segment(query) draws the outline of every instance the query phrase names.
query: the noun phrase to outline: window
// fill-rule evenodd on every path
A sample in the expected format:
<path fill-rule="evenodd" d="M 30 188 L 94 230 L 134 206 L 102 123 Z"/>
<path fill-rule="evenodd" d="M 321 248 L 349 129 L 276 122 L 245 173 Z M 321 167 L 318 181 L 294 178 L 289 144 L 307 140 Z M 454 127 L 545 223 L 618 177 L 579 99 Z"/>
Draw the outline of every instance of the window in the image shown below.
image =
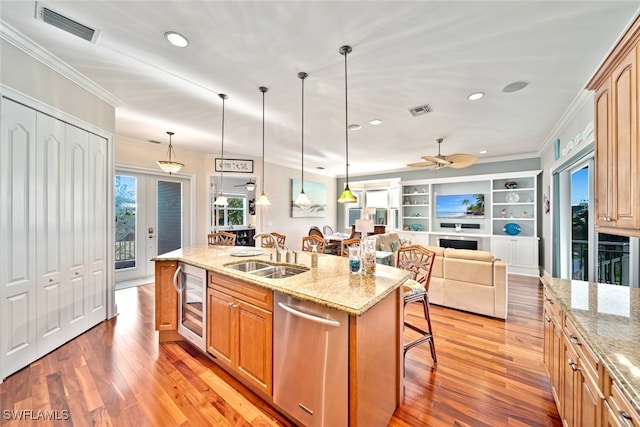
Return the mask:
<path fill-rule="evenodd" d="M 245 218 L 246 220 L 246 208 L 247 204 L 245 195 L 229 194 L 223 194 L 227 197 L 228 205 L 226 206 L 217 206 L 213 205 L 214 216 L 214 224 L 219 227 L 222 226 L 226 227 L 231 226 L 242 226 L 246 225 Z"/>

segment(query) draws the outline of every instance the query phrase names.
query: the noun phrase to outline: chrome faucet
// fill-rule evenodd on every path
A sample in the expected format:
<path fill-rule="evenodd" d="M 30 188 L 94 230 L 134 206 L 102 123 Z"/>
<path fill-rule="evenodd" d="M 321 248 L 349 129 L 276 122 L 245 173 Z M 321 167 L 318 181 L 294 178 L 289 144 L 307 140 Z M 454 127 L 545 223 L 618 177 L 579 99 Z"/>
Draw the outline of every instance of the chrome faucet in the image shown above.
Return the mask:
<path fill-rule="evenodd" d="M 260 233 L 253 236 L 254 240 L 257 240 L 257 238 L 262 237 L 270 237 L 272 240 L 274 247 L 276 251 L 276 262 L 282 262 L 280 248 L 278 244 L 277 240 L 272 234 L 268 233 Z M 286 247 L 285 250 L 286 252 Z"/>

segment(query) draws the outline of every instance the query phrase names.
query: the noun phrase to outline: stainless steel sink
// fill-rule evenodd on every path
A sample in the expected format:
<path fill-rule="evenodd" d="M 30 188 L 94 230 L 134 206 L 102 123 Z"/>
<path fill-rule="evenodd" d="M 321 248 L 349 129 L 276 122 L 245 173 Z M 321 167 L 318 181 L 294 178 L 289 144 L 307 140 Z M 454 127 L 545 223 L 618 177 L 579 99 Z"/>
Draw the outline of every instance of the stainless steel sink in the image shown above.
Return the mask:
<path fill-rule="evenodd" d="M 287 265 L 274 265 L 258 261 L 249 261 L 245 262 L 224 265 L 226 267 L 231 268 L 239 271 L 246 272 L 250 274 L 266 278 L 284 278 L 293 276 L 308 271 L 308 269 L 303 267 Z"/>
<path fill-rule="evenodd" d="M 254 271 L 250 271 L 251 274 L 262 277 L 269 278 L 284 278 L 293 276 L 308 271 L 308 270 L 303 268 L 283 265 L 281 266 L 271 266 L 268 268 L 259 269 Z"/>
<path fill-rule="evenodd" d="M 245 272 L 249 272 L 261 269 L 263 268 L 272 267 L 270 264 L 258 261 L 248 261 L 240 263 L 233 264 L 229 264 L 225 265 L 226 267 Z"/>

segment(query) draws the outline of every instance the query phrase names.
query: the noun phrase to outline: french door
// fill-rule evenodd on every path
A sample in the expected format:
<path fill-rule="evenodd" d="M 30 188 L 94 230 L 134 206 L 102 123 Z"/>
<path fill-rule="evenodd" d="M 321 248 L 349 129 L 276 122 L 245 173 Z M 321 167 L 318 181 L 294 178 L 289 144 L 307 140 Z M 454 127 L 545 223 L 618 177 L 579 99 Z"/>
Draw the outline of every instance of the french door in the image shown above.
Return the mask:
<path fill-rule="evenodd" d="M 120 284 L 134 282 L 147 283 L 154 278 L 154 264 L 151 260 L 154 256 L 190 245 L 190 204 L 190 180 L 186 178 L 124 170 L 116 170 L 114 195 L 115 203 L 115 252 L 116 282 Z"/>

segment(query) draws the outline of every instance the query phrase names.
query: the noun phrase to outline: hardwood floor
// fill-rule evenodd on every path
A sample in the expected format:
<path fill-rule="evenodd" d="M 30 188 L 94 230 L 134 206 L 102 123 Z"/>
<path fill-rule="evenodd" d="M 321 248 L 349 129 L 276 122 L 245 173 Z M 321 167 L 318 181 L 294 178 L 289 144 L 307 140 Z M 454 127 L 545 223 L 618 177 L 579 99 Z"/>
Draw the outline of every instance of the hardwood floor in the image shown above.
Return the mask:
<path fill-rule="evenodd" d="M 289 426 L 293 424 L 236 381 L 214 363 L 187 344 L 179 343 L 158 344 L 153 322 L 153 285 L 116 291 L 119 316 L 101 324 L 6 379 L 0 386 L 0 425 L 13 426 L 209 426 Z M 435 306 L 431 310 L 436 347 L 439 363 L 432 367 L 428 344 L 416 347 L 408 352 L 405 381 L 405 400 L 395 413 L 389 426 L 560 426 L 561 422 L 551 396 L 542 361 L 543 343 L 541 288 L 536 279 L 510 275 L 509 290 L 509 316 L 507 322 Z M 408 307 L 408 316 L 419 316 L 420 307 Z M 28 419 L 10 420 L 18 415 Z"/>

